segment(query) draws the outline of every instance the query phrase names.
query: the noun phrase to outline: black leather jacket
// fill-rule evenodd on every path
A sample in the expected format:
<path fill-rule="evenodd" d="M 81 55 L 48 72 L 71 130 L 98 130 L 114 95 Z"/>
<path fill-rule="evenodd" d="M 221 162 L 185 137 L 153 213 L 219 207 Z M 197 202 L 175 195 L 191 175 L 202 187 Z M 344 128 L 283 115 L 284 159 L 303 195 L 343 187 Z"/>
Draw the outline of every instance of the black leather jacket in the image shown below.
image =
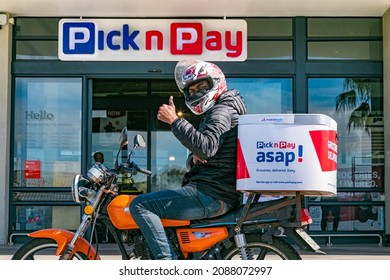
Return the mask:
<path fill-rule="evenodd" d="M 237 90 L 229 90 L 220 96 L 215 105 L 205 112 L 201 121 L 198 130 L 185 119 L 181 118 L 176 119 L 172 124 L 171 129 L 178 140 L 191 152 L 187 161 L 187 165 L 190 169 L 185 175 L 183 179 L 183 185 L 190 184 L 207 194 L 223 201 L 234 207 L 238 206 L 241 200 L 241 193 L 236 190 L 236 162 L 237 128 L 239 114 L 240 115 L 246 114 L 246 106 L 242 97 Z M 192 164 L 192 154 L 195 154 L 208 161 L 204 164 Z"/>

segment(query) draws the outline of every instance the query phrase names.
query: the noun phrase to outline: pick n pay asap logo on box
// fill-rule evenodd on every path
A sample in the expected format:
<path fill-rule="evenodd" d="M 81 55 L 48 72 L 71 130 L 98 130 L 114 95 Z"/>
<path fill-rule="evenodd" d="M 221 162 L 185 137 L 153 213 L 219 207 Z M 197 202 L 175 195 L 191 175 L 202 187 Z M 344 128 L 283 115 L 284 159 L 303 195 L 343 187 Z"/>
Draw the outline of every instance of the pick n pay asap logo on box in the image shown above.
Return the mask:
<path fill-rule="evenodd" d="M 282 114 L 278 115 L 246 115 L 240 116 L 238 128 L 237 153 L 237 190 L 260 191 L 266 193 L 277 193 L 287 195 L 294 195 L 294 192 L 300 191 L 305 195 L 332 195 L 337 193 L 337 124 L 328 116 L 316 114 Z"/>
<path fill-rule="evenodd" d="M 245 20 L 204 20 L 138 19 L 95 19 L 91 20 L 63 19 L 59 21 L 59 36 L 58 55 L 61 60 L 86 61 L 177 61 L 183 58 L 190 56 L 205 60 L 220 61 L 244 61 L 247 57 L 247 25 Z"/>

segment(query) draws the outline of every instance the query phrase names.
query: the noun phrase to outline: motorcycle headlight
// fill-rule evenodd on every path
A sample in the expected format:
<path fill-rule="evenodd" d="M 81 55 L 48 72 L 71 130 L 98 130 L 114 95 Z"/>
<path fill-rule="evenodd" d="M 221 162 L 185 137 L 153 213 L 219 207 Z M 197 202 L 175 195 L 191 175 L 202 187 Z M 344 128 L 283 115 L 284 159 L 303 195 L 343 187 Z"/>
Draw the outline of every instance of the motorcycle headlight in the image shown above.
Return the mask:
<path fill-rule="evenodd" d="M 96 193 L 92 188 L 93 187 L 91 182 L 86 178 L 81 175 L 76 175 L 73 180 L 71 188 L 72 192 L 72 197 L 75 202 L 80 203 L 84 202 L 87 198 L 89 201 L 93 199 Z"/>
<path fill-rule="evenodd" d="M 89 179 L 97 184 L 101 184 L 105 182 L 108 169 L 102 164 L 98 162 L 97 162 L 92 165 L 92 167 L 88 170 L 87 175 L 87 176 Z"/>

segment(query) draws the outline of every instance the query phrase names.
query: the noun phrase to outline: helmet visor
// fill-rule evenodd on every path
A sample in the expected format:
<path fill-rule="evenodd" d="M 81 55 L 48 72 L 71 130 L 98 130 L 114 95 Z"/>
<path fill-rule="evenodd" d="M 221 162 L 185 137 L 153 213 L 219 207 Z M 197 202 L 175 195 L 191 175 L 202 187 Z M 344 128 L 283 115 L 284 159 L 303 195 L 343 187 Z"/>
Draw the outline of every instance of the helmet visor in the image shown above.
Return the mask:
<path fill-rule="evenodd" d="M 184 93 L 186 101 L 193 102 L 200 99 L 201 98 L 212 88 L 212 84 L 210 80 L 210 79 L 205 78 L 205 79 L 198 80 L 195 82 L 191 84 L 185 89 Z"/>

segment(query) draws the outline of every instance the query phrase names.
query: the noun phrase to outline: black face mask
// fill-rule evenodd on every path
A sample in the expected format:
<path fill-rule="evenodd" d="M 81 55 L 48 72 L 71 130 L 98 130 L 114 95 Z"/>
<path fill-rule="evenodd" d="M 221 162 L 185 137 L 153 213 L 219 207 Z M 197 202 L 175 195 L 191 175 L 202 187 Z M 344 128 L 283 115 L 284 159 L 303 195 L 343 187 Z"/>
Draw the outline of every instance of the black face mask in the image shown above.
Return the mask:
<path fill-rule="evenodd" d="M 206 94 L 208 90 L 206 90 L 204 89 L 192 94 L 192 95 L 188 97 L 188 101 L 193 101 L 197 100 L 202 97 Z"/>

